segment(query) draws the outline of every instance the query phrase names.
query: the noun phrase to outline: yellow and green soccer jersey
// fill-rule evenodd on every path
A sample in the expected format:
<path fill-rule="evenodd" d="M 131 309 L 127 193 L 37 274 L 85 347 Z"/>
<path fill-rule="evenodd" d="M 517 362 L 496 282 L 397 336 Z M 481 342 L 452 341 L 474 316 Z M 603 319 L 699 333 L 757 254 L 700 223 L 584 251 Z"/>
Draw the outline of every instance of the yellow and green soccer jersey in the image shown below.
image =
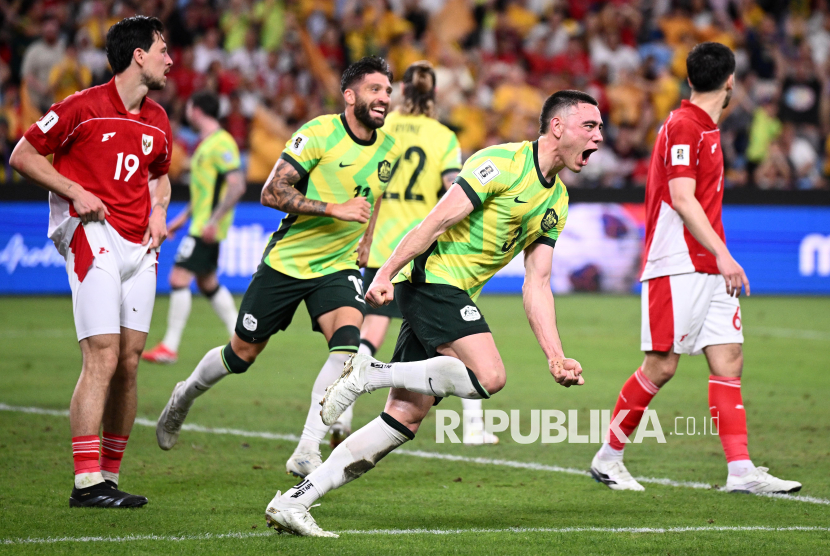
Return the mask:
<path fill-rule="evenodd" d="M 227 174 L 240 168 L 240 158 L 237 145 L 233 138 L 227 131 L 220 129 L 203 140 L 198 146 L 192 158 L 190 187 L 191 223 L 189 234 L 200 238 L 204 226 L 210 218 L 215 208 L 227 194 L 227 185 L 224 178 Z M 218 224 L 216 237 L 217 241 L 224 239 L 233 220 L 234 210 L 230 210 Z"/>
<path fill-rule="evenodd" d="M 301 179 L 294 187 L 308 198 L 328 203 L 342 203 L 359 195 L 365 197 L 373 207 L 376 199 L 384 193 L 392 175 L 393 166 L 399 155 L 400 148 L 392 137 L 381 129 L 376 130 L 370 140 L 362 141 L 353 134 L 346 123 L 345 114 L 320 116 L 301 127 L 287 143 L 281 157 L 299 172 Z M 343 270 L 358 269 L 356 248 L 359 240 L 367 228 L 367 224 L 339 220 L 332 217 L 289 214 L 283 218 L 277 231 L 273 233 L 265 249 L 263 261 L 274 270 L 299 279 L 315 278 Z"/>
<path fill-rule="evenodd" d="M 404 235 L 422 221 L 437 202 L 443 186 L 442 175 L 461 169 L 461 153 L 458 141 L 454 133 L 438 121 L 423 115 L 405 115 L 396 111 L 388 115 L 383 129 L 395 138 L 396 142 L 401 144 L 402 156 L 395 168 L 388 188 L 384 194 L 376 225 L 368 264 L 369 268 L 379 268 L 389 257 Z"/>
<path fill-rule="evenodd" d="M 456 180 L 475 207 L 468 216 L 439 237 L 433 245 L 401 271 L 394 281 L 408 280 L 414 283 L 448 284 L 462 289 L 473 299 L 477 298 L 486 282 L 521 251 L 536 242 L 554 246 L 566 222 L 568 210 L 568 192 L 558 176 L 551 182 L 547 181 L 539 168 L 537 143 L 528 141 L 489 147 L 473 155 L 464 165 Z"/>

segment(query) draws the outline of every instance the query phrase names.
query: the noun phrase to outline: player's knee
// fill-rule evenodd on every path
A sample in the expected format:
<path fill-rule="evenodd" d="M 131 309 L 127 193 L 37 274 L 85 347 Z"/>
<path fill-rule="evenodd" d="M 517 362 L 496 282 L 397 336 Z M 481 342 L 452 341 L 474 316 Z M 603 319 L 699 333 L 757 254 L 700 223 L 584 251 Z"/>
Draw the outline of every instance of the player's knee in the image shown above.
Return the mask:
<path fill-rule="evenodd" d="M 120 346 L 116 345 L 107 346 L 97 346 L 85 351 L 83 355 L 83 367 L 84 371 L 110 375 L 114 373 L 119 363 L 120 353 Z"/>
<path fill-rule="evenodd" d="M 220 285 L 214 275 L 208 275 L 206 276 L 197 276 L 196 281 L 199 291 L 209 299 L 210 299 L 220 290 Z"/>
<path fill-rule="evenodd" d="M 356 353 L 360 343 L 360 330 L 357 326 L 351 325 L 347 325 L 339 328 L 334 332 L 328 342 L 329 352 L 347 352 Z"/>
<path fill-rule="evenodd" d="M 506 374 L 504 368 L 500 361 L 496 364 L 482 368 L 478 368 L 474 371 L 468 369 L 471 375 L 471 379 L 475 376 L 484 393 L 477 388 L 482 398 L 487 398 L 503 389 L 506 383 Z M 474 380 L 474 387 L 476 385 Z"/>
<path fill-rule="evenodd" d="M 250 362 L 246 361 L 247 357 L 243 358 L 245 354 L 239 355 L 234 349 L 231 343 L 228 343 L 222 350 L 221 354 L 224 365 L 229 372 L 235 374 L 241 374 L 246 372 L 250 367 L 255 359 L 256 355 L 255 354 Z"/>

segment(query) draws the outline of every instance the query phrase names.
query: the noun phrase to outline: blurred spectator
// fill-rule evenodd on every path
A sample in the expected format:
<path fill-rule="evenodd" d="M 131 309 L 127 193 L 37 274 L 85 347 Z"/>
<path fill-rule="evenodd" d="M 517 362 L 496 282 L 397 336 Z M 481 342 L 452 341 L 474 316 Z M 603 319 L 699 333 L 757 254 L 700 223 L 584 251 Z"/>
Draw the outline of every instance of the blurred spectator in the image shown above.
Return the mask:
<path fill-rule="evenodd" d="M 240 152 L 248 150 L 247 144 L 249 128 L 249 122 L 247 117 L 242 113 L 240 99 L 238 94 L 232 93 L 229 98 L 230 105 L 228 114 L 223 118 L 222 125 L 225 130 L 227 130 L 236 142 Z"/>
<path fill-rule="evenodd" d="M 194 59 L 193 64 L 194 69 L 199 73 L 203 73 L 207 72 L 212 63 L 217 61 L 224 65 L 225 57 L 225 53 L 220 46 L 220 31 L 216 28 L 210 28 L 205 33 L 201 40 L 197 42 L 193 50 Z"/>
<path fill-rule="evenodd" d="M 74 43 L 66 46 L 64 56 L 52 68 L 49 75 L 49 86 L 52 92 L 54 101 L 58 102 L 77 92 L 90 86 L 92 82 L 92 73 L 89 68 L 81 63 L 78 57 L 78 51 Z"/>
<path fill-rule="evenodd" d="M 59 36 L 59 22 L 52 17 L 44 20 L 41 26 L 42 38 L 29 46 L 24 54 L 21 71 L 22 75 L 24 111 L 30 111 L 26 116 L 30 123 L 37 119 L 49 109 L 54 99 L 49 83 L 49 79 L 52 68 L 64 56 L 64 45 Z"/>
<path fill-rule="evenodd" d="M 639 68 L 640 60 L 638 52 L 630 46 L 621 43 L 619 31 L 612 29 L 605 29 L 591 41 L 591 63 L 595 66 L 606 65 L 609 69 L 611 82 L 615 82 L 620 72 L 625 71 L 634 72 Z"/>
<path fill-rule="evenodd" d="M 265 50 L 260 48 L 258 44 L 259 37 L 254 29 L 248 29 L 245 35 L 244 44 L 232 51 L 227 61 L 228 67 L 237 70 L 245 79 L 255 79 L 259 68 L 265 65 L 267 58 L 267 54 Z"/>

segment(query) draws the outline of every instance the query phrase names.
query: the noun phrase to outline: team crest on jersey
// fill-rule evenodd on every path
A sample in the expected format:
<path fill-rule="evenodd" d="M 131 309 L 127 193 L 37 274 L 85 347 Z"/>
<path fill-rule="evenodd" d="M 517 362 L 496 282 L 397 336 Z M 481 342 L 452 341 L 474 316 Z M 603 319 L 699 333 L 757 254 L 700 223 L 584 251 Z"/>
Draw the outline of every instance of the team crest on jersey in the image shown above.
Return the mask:
<path fill-rule="evenodd" d="M 153 135 L 142 134 L 142 141 L 141 145 L 142 147 L 142 151 L 144 155 L 149 155 L 153 148 Z"/>
<path fill-rule="evenodd" d="M 391 164 L 385 160 L 378 163 L 378 177 L 381 182 L 386 183 L 391 179 L 392 171 Z"/>
<path fill-rule="evenodd" d="M 473 174 L 482 185 L 486 185 L 490 181 L 499 175 L 500 173 L 495 164 L 489 159 L 473 171 Z"/>
<path fill-rule="evenodd" d="M 541 223 L 541 228 L 544 234 L 546 233 L 555 227 L 558 223 L 559 218 L 556 212 L 553 208 L 549 208 L 546 212 L 543 217 Z"/>
<path fill-rule="evenodd" d="M 464 306 L 460 311 L 463 320 L 468 322 L 473 321 L 480 320 L 481 316 L 478 308 L 472 305 Z"/>

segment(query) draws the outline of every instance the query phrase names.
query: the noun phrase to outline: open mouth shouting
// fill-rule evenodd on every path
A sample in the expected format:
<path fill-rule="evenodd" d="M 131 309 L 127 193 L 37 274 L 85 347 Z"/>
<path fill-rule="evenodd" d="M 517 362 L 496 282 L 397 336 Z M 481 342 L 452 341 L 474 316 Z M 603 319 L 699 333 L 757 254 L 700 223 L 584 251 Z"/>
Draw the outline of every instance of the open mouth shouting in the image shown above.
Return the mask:
<path fill-rule="evenodd" d="M 578 162 L 583 167 L 587 165 L 588 161 L 589 158 L 591 154 L 597 151 L 597 149 L 595 148 L 591 148 L 584 150 L 581 154 L 581 156 Z"/>

